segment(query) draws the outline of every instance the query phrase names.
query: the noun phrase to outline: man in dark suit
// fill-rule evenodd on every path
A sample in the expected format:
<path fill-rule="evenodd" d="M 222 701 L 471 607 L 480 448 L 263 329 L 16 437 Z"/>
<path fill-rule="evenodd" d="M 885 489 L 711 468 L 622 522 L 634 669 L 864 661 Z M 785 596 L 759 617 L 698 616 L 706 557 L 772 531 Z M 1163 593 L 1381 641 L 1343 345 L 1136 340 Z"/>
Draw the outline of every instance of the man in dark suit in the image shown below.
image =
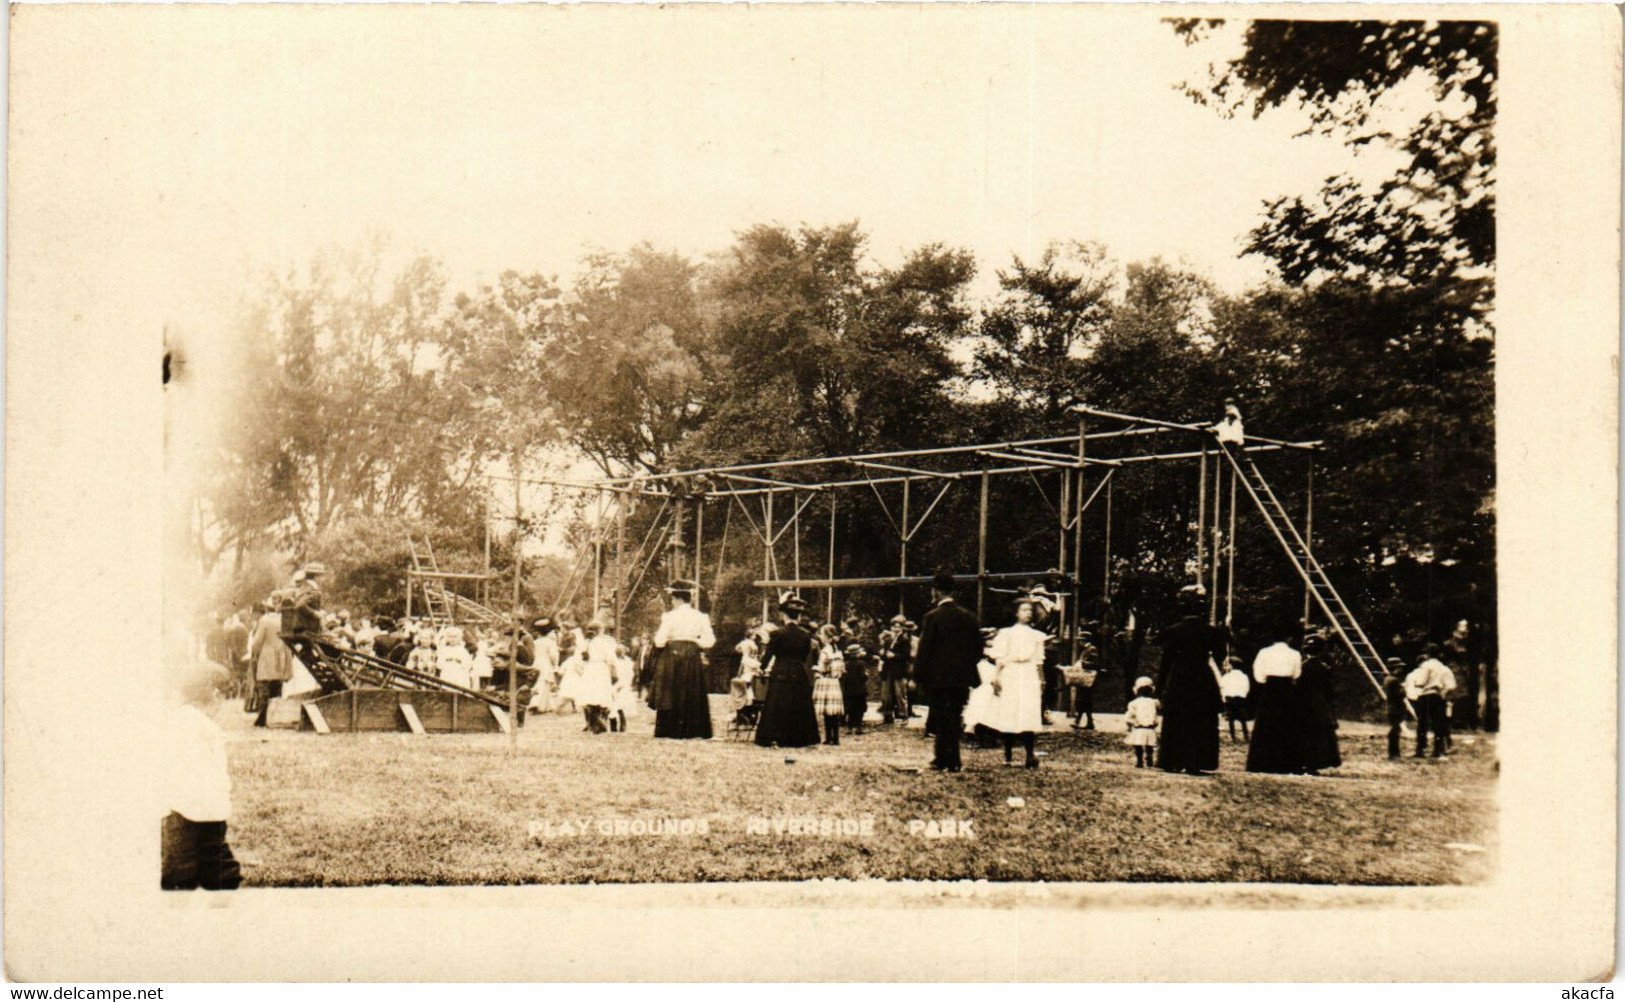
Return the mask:
<path fill-rule="evenodd" d="M 915 682 L 927 695 L 935 722 L 935 753 L 931 769 L 955 773 L 961 771 L 960 745 L 963 712 L 971 688 L 981 682 L 976 666 L 984 647 L 975 614 L 956 603 L 953 596 L 954 582 L 950 574 L 938 573 L 932 581 L 933 609 L 924 616 L 915 666 Z"/>

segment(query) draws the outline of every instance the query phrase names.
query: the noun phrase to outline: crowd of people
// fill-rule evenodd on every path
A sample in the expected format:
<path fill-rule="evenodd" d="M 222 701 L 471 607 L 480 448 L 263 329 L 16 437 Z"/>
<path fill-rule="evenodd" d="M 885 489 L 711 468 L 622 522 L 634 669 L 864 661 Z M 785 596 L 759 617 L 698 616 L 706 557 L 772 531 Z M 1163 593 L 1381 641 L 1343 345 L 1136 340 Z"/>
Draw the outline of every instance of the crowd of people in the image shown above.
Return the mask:
<path fill-rule="evenodd" d="M 900 613 L 879 629 L 871 619 L 818 622 L 794 592 L 779 595 L 777 623 L 751 619 L 735 648 L 739 669 L 729 685 L 729 713 L 763 747 L 839 746 L 842 730 L 862 735 L 870 714 L 871 681 L 877 684 L 879 725 L 911 721 L 918 702 L 926 706 L 925 733 L 938 741 L 931 767 L 957 772 L 962 740 L 1003 750 L 1006 763 L 1038 768 L 1037 739 L 1058 712 L 1070 712 L 1074 730 L 1094 730 L 1094 692 L 1101 673 L 1121 672 L 1125 687 L 1124 739 L 1138 766 L 1200 775 L 1219 768 L 1221 733 L 1248 744 L 1245 768 L 1256 773 L 1312 774 L 1341 765 L 1334 684 L 1326 636 L 1294 621 L 1268 632 L 1248 670 L 1225 628 L 1211 623 L 1205 593 L 1198 584 L 1179 592 L 1179 618 L 1157 632 L 1161 661 L 1154 677 L 1139 664 L 1145 625 L 1133 601 L 1105 603 L 1077 622 L 1076 637 L 1064 636 L 1064 579 L 1057 573 L 1015 590 L 1002 626 L 984 626 L 956 599 L 953 575 L 937 575 L 932 584 L 932 607 L 919 626 Z M 707 656 L 717 642 L 709 617 L 692 604 L 696 583 L 679 579 L 666 588 L 670 603 L 655 632 L 621 643 L 601 615 L 581 625 L 568 618 L 468 626 L 325 611 L 321 603 L 322 564 L 307 564 L 252 612 L 244 609 L 216 619 L 205 638 L 206 657 L 227 670 L 226 690 L 264 727 L 272 700 L 320 688 L 281 637 L 308 633 L 420 676 L 465 689 L 506 692 L 512 671 L 526 714 L 579 714 L 589 734 L 626 732 L 630 718 L 653 710 L 656 738 L 713 738 Z M 1455 676 L 1431 644 L 1413 668 L 1390 657 L 1386 681 L 1390 757 L 1398 757 L 1406 720 L 1416 718 L 1416 756 L 1448 754 Z"/>
<path fill-rule="evenodd" d="M 928 707 L 924 731 L 938 741 L 931 767 L 953 772 L 962 768 L 961 741 L 1004 750 L 1004 762 L 1038 768 L 1037 739 L 1053 721 L 1050 713 L 1070 706 L 1075 730 L 1093 729 L 1093 691 L 1101 672 L 1122 671 L 1129 689 L 1122 727 L 1136 767 L 1199 775 L 1219 769 L 1222 736 L 1247 744 L 1246 768 L 1251 772 L 1315 775 L 1343 764 L 1329 636 L 1295 620 L 1268 631 L 1250 666 L 1233 653 L 1233 639 L 1224 627 L 1209 623 L 1207 595 L 1199 585 L 1178 594 L 1179 617 L 1156 634 L 1161 653 L 1157 671 L 1142 673 L 1137 652 L 1107 620 L 1086 620 L 1079 630 L 1076 660 L 1066 663 L 1055 594 L 1042 583 L 1018 590 L 1003 627 L 981 627 L 972 612 L 957 602 L 952 575 L 941 575 L 933 586 L 933 607 L 921 628 L 899 615 L 869 644 L 859 620 L 818 624 L 796 594 L 780 595 L 778 624 L 751 620 L 737 648 L 740 668 L 729 689 L 735 724 L 753 728 L 757 745 L 784 748 L 839 744 L 842 727 L 861 733 L 869 710 L 870 680 L 878 670 L 880 723 L 911 720 L 917 700 Z M 1417 721 L 1416 756 L 1425 756 L 1430 733 L 1435 758 L 1450 751 L 1451 700 L 1457 685 L 1438 645 L 1429 645 L 1412 668 L 1398 657 L 1388 659 L 1386 680 L 1390 757 L 1399 757 L 1403 727 L 1413 714 Z M 1118 626 L 1137 618 L 1131 610 Z"/>

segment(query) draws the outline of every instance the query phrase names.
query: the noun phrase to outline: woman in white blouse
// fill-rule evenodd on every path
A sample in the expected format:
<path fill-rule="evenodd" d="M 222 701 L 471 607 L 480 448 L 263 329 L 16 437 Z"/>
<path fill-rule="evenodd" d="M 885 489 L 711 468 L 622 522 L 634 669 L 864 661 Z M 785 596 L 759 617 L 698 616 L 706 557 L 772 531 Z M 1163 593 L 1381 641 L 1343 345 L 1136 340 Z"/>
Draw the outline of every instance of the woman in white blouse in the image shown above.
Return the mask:
<path fill-rule="evenodd" d="M 1034 617 L 1035 601 L 1024 596 L 1016 605 L 1016 622 L 996 633 L 989 648 L 995 671 L 990 683 L 992 696 L 988 703 L 985 724 L 1002 735 L 1006 764 L 1012 764 L 1014 743 L 1019 738 L 1026 752 L 1025 768 L 1038 768 L 1035 750 L 1035 737 L 1042 724 L 1043 666 L 1046 634 L 1030 625 Z"/>
<path fill-rule="evenodd" d="M 1290 775 L 1304 770 L 1303 716 L 1297 683 L 1302 671 L 1302 657 L 1288 642 L 1297 630 L 1284 628 L 1276 632 L 1276 641 L 1260 650 L 1254 660 L 1253 675 L 1259 687 L 1253 733 L 1248 756 L 1247 771 Z"/>

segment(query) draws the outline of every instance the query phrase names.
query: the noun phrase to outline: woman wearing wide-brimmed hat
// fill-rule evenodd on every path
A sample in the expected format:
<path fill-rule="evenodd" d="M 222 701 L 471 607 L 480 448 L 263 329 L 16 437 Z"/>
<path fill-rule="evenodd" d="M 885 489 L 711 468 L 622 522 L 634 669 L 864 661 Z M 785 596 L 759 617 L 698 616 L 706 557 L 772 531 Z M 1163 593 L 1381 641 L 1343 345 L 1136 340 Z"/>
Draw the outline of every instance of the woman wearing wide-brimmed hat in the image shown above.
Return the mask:
<path fill-rule="evenodd" d="M 1205 622 L 1206 592 L 1198 586 L 1186 586 L 1178 596 L 1181 619 L 1163 631 L 1161 668 L 1155 684 L 1163 712 L 1160 746 L 1160 766 L 1165 771 L 1195 775 L 1216 770 L 1219 765 L 1218 719 L 1223 707 L 1217 667 L 1227 656 L 1228 637 L 1223 629 Z"/>
<path fill-rule="evenodd" d="M 993 638 L 990 651 L 996 671 L 991 682 L 992 696 L 986 709 L 986 724 L 1001 735 L 1007 764 L 1011 764 L 1014 745 L 1019 740 L 1025 751 L 1025 767 L 1037 768 L 1039 763 L 1035 752 L 1036 734 L 1042 727 L 1043 675 L 1046 633 L 1031 626 L 1040 602 L 1030 596 L 1024 596 L 1016 602 L 1016 623 L 1000 630 Z"/>
<path fill-rule="evenodd" d="M 684 739 L 713 737 L 709 701 L 701 653 L 714 645 L 715 639 L 710 618 L 690 604 L 697 586 L 690 580 L 677 580 L 666 588 L 674 605 L 663 616 L 652 642 L 659 658 L 649 692 L 649 704 L 656 712 L 654 737 Z"/>
<path fill-rule="evenodd" d="M 820 739 L 818 722 L 814 709 L 810 663 L 813 653 L 812 638 L 802 623 L 807 604 L 798 596 L 787 592 L 780 596 L 779 607 L 785 624 L 774 633 L 767 646 L 764 669 L 768 676 L 768 691 L 755 736 L 755 742 L 762 747 L 804 747 L 818 744 Z"/>

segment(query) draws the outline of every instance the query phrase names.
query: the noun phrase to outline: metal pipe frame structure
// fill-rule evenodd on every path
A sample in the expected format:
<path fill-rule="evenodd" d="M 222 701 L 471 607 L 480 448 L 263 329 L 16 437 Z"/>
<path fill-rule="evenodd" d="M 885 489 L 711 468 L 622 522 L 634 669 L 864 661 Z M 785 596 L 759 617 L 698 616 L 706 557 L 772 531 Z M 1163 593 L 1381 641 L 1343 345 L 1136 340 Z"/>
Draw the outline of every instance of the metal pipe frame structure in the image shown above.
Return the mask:
<path fill-rule="evenodd" d="M 1076 643 L 1084 573 L 1083 515 L 1105 488 L 1107 492 L 1106 538 L 1110 539 L 1109 484 L 1112 473 L 1129 464 L 1197 460 L 1200 465 L 1196 564 L 1198 581 L 1211 575 L 1211 615 L 1216 616 L 1221 557 L 1234 559 L 1233 536 L 1225 553 L 1218 539 L 1206 540 L 1205 528 L 1220 536 L 1218 475 L 1214 475 L 1213 524 L 1206 527 L 1209 446 L 1213 433 L 1209 424 L 1172 422 L 1078 405 L 1070 409 L 1078 422 L 1075 433 L 996 442 L 699 467 L 677 471 L 583 481 L 547 480 L 537 484 L 617 496 L 617 523 L 624 519 L 623 505 L 643 496 L 695 507 L 693 566 L 696 582 L 703 566 L 703 511 L 707 502 L 722 501 L 730 517 L 735 505 L 744 514 L 747 527 L 762 546 L 762 577 L 753 584 L 764 590 L 762 615 L 769 610 L 768 589 L 826 589 L 825 616 L 834 617 L 836 589 L 897 586 L 928 584 L 931 576 L 909 573 L 909 545 L 951 488 L 963 480 L 979 485 L 978 550 L 976 574 L 956 576 L 956 581 L 975 584 L 978 613 L 984 610 L 988 582 L 1044 578 L 1054 571 L 989 571 L 987 540 L 990 477 L 1023 475 L 1032 479 L 1057 519 L 1057 569 L 1071 582 L 1074 599 L 1061 614 Z M 856 488 L 872 490 L 897 537 L 898 574 L 872 577 L 836 577 L 834 495 L 831 493 L 828 561 L 824 577 L 806 578 L 799 573 L 802 512 L 816 495 Z M 1249 434 L 1241 450 L 1248 453 L 1292 451 L 1314 455 L 1322 442 L 1284 440 Z M 788 533 L 796 548 L 789 577 L 778 573 L 777 543 Z M 1134 447 L 1184 435 L 1189 445 L 1161 451 L 1141 452 Z M 1111 555 L 1108 542 L 1102 549 L 1103 596 L 1111 589 Z M 895 514 L 879 488 L 901 485 L 901 507 Z M 1037 475 L 1058 475 L 1060 488 L 1052 501 Z M 788 495 L 789 514 L 775 526 L 775 498 Z M 679 514 L 673 527 L 673 543 L 682 549 L 683 517 Z M 922 512 L 911 487 L 927 486 Z M 761 510 L 753 516 L 746 499 L 759 501 Z M 1118 447 L 1105 456 L 1093 445 Z"/>

